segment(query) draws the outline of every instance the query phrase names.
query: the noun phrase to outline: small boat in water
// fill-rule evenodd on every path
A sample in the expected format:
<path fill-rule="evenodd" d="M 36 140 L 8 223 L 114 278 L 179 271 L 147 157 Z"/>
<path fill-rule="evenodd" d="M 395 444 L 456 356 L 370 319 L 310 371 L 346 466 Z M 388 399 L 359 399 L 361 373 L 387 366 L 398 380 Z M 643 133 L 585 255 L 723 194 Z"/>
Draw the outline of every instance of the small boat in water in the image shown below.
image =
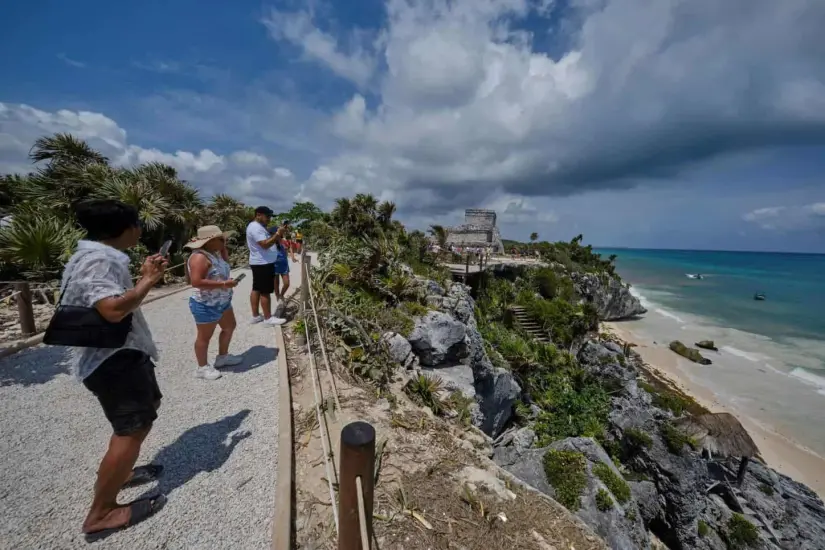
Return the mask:
<path fill-rule="evenodd" d="M 694 279 L 699 280 L 703 279 L 703 275 L 701 274 L 686 274 L 687 277 L 691 279 Z"/>
<path fill-rule="evenodd" d="M 766 296 L 765 293 L 762 293 L 758 292 L 754 294 L 754 300 L 758 301 L 762 301 L 766 300 Z"/>

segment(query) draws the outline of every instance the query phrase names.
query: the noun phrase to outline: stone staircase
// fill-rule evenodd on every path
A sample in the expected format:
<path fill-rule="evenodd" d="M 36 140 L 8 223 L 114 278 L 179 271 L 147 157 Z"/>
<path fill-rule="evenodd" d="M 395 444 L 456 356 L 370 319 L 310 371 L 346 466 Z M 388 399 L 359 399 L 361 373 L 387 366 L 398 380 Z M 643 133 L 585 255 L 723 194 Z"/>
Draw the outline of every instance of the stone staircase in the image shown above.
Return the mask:
<path fill-rule="evenodd" d="M 523 306 L 512 306 L 510 309 L 513 316 L 514 324 L 526 333 L 532 339 L 541 343 L 550 343 L 550 340 L 546 332 L 542 328 L 539 323 L 534 320 L 529 314 Z"/>

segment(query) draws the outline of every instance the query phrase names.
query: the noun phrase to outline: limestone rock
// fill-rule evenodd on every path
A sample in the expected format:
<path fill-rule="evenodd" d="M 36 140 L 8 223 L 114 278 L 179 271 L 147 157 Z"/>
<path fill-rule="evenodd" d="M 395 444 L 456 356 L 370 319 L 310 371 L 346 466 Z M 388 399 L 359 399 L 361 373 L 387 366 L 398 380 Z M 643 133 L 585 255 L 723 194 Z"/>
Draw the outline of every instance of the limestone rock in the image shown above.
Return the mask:
<path fill-rule="evenodd" d="M 406 368 L 412 361 L 412 348 L 409 342 L 400 334 L 392 332 L 388 332 L 383 335 L 383 338 L 387 345 L 390 356 L 393 361 Z"/>
<path fill-rule="evenodd" d="M 424 316 L 417 319 L 414 329 L 408 339 L 413 351 L 419 358 L 422 365 L 427 366 L 438 366 L 448 362 L 455 362 L 467 356 L 466 327 L 463 323 L 444 313 L 431 311 Z"/>
<path fill-rule="evenodd" d="M 495 460 L 508 471 L 539 490 L 555 498 L 555 490 L 548 482 L 544 469 L 544 456 L 548 450 L 566 450 L 580 453 L 586 458 L 586 471 L 587 483 L 580 497 L 580 508 L 573 512 L 605 540 L 610 548 L 618 550 L 634 550 L 650 548 L 650 540 L 643 524 L 641 513 L 632 495 L 625 503 L 620 503 L 611 492 L 613 506 L 607 510 L 600 510 L 596 503 L 596 496 L 600 490 L 611 491 L 593 472 L 593 467 L 600 463 L 604 464 L 617 476 L 622 477 L 605 451 L 592 438 L 569 438 L 552 443 L 549 447 L 519 450 L 515 447 L 501 447 L 495 450 Z"/>
<path fill-rule="evenodd" d="M 478 427 L 490 436 L 495 437 L 504 429 L 512 416 L 515 403 L 521 393 L 521 388 L 510 372 L 505 369 L 491 367 L 489 370 L 478 370 L 474 368 L 475 389 L 483 420 Z"/>
<path fill-rule="evenodd" d="M 694 344 L 696 347 L 713 351 L 718 351 L 718 349 L 715 345 L 714 341 L 710 340 L 703 340 Z"/>
<path fill-rule="evenodd" d="M 702 356 L 698 349 L 686 347 L 682 342 L 678 341 L 673 341 L 669 344 L 669 348 L 676 353 L 696 363 L 704 365 L 708 365 L 712 364 L 712 361 Z"/>
<path fill-rule="evenodd" d="M 609 321 L 627 319 L 646 313 L 647 310 L 643 307 L 638 299 L 630 293 L 630 287 L 622 283 L 618 278 L 605 274 L 597 274 L 581 272 L 572 272 L 570 275 L 573 281 L 576 292 L 585 300 L 595 306 L 601 320 Z"/>

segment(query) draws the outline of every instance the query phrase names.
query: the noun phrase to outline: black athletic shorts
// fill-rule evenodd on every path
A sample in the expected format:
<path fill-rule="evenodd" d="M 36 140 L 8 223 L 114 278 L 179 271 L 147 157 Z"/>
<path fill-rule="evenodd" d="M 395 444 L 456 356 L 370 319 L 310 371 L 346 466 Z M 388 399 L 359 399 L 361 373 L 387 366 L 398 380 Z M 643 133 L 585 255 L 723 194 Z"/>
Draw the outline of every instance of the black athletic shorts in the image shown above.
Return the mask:
<path fill-rule="evenodd" d="M 264 294 L 272 294 L 275 290 L 275 274 L 274 263 L 268 263 L 270 264 L 258 265 L 251 265 L 252 277 L 252 290 Z"/>
<path fill-rule="evenodd" d="M 156 408 L 162 397 L 154 372 L 155 366 L 148 355 L 142 351 L 131 349 L 121 349 L 108 358 L 83 380 L 84 385 L 97 397 L 107 418 L 111 424 L 116 435 L 126 436 L 150 426 L 157 418 Z"/>

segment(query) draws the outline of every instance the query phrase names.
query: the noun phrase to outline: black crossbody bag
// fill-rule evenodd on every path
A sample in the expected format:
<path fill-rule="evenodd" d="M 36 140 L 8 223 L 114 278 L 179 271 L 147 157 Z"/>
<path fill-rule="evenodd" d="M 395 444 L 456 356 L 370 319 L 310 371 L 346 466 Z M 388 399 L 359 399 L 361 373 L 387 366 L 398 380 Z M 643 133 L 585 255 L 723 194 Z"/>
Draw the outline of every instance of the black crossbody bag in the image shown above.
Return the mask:
<path fill-rule="evenodd" d="M 43 342 L 48 345 L 79 347 L 108 348 L 120 348 L 124 346 L 128 335 L 132 327 L 132 312 L 119 322 L 115 323 L 106 320 L 95 307 L 72 306 L 63 304 L 63 298 L 70 283 L 70 278 L 62 291 L 58 306 L 45 332 Z"/>

